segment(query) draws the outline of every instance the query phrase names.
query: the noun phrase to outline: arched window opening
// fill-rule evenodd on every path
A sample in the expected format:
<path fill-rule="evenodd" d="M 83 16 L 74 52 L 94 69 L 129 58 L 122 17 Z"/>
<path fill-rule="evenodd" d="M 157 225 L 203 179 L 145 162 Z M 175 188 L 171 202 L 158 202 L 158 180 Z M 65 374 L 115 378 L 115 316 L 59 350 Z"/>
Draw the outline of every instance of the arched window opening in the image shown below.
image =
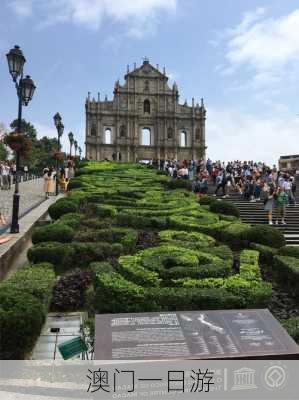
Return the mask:
<path fill-rule="evenodd" d="M 186 147 L 187 145 L 187 135 L 186 131 L 181 131 L 180 134 L 180 146 L 182 147 Z"/>
<path fill-rule="evenodd" d="M 149 128 L 143 128 L 142 130 L 141 141 L 141 145 L 146 146 L 150 146 L 151 142 L 151 132 Z"/>
<path fill-rule="evenodd" d="M 173 137 L 173 131 L 171 127 L 169 127 L 167 131 L 167 137 L 168 139 L 172 139 Z"/>
<path fill-rule="evenodd" d="M 144 100 L 144 113 L 150 113 L 150 103 L 148 99 Z"/>
<path fill-rule="evenodd" d="M 108 128 L 106 129 L 105 130 L 105 144 L 112 144 L 112 135 L 111 130 L 112 129 Z"/>
<path fill-rule="evenodd" d="M 123 124 L 120 128 L 120 136 L 121 138 L 125 138 L 126 136 L 126 129 L 124 125 Z"/>

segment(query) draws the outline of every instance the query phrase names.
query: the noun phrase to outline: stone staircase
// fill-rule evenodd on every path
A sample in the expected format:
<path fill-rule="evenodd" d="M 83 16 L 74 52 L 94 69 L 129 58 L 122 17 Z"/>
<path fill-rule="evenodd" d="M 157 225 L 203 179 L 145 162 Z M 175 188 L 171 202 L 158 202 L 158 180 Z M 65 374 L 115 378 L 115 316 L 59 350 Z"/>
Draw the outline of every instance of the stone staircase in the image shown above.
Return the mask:
<path fill-rule="evenodd" d="M 236 193 L 230 193 L 230 196 L 224 200 L 233 202 L 238 208 L 240 212 L 240 216 L 242 221 L 246 223 L 255 224 L 268 224 L 267 213 L 264 209 L 263 201 L 255 202 L 250 202 L 244 199 L 240 194 Z M 296 180 L 297 187 L 296 196 L 296 205 L 291 206 L 287 206 L 286 214 L 286 218 L 285 218 L 287 225 L 275 225 L 276 214 L 274 210 L 273 219 L 274 225 L 272 226 L 277 229 L 281 230 L 285 237 L 287 245 L 299 246 L 299 178 L 297 175 Z M 214 194 L 215 189 L 211 184 L 209 190 L 209 194 Z M 219 189 L 219 193 L 221 192 Z M 220 198 L 222 197 L 218 196 Z"/>

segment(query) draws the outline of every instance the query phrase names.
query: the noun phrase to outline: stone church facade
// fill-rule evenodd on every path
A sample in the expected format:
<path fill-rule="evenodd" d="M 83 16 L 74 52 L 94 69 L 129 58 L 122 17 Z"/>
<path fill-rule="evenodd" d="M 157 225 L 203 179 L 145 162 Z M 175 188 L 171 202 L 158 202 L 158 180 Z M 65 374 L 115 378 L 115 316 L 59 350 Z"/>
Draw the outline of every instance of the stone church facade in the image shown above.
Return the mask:
<path fill-rule="evenodd" d="M 120 85 L 119 80 L 115 83 L 113 100 L 109 101 L 106 97 L 102 102 L 98 93 L 98 100 L 91 99 L 89 93 L 85 103 L 86 113 L 86 157 L 90 160 L 115 160 L 123 162 L 135 162 L 141 160 L 157 159 L 194 160 L 205 158 L 205 129 L 206 111 L 202 99 L 200 105 L 192 100 L 192 106 L 179 103 L 179 94 L 176 82 L 169 88 L 168 79 L 165 72 L 153 67 L 146 58 L 142 65 L 130 72 L 128 68 L 124 84 Z"/>

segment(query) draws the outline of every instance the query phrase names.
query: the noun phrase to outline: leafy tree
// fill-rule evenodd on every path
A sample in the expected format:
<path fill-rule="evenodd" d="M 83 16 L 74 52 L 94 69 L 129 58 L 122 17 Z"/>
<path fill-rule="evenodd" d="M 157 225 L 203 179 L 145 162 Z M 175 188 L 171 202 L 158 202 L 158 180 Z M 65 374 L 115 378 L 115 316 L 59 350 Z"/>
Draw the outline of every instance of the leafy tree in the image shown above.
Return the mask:
<path fill-rule="evenodd" d="M 28 164 L 26 165 L 32 170 L 39 172 L 46 166 L 55 164 L 55 160 L 53 158 L 53 153 L 58 150 L 58 140 L 55 138 L 50 138 L 45 136 L 38 140 L 38 136 L 36 128 L 30 123 L 23 119 L 21 127 L 22 133 L 32 141 L 32 150 L 27 156 L 22 159 L 22 165 Z M 10 125 L 12 129 L 17 129 L 17 120 L 14 120 Z"/>

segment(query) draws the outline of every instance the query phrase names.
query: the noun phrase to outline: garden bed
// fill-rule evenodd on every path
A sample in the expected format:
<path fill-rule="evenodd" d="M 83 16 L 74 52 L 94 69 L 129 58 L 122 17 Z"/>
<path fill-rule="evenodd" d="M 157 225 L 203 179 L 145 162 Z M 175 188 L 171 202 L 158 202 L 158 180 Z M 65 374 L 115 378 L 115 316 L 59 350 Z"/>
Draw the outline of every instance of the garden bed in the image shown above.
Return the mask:
<path fill-rule="evenodd" d="M 189 186 L 170 183 L 169 178 L 143 166 L 105 162 L 92 163 L 83 166 L 70 184 L 72 189 L 68 197 L 60 200 L 48 209 L 53 221 L 49 226 L 37 228 L 33 235 L 33 246 L 27 254 L 33 269 L 44 262 L 50 263 L 56 277 L 51 303 L 52 311 L 67 311 L 87 310 L 91 318 L 97 313 L 246 308 L 268 307 L 273 299 L 271 283 L 264 274 L 264 261 L 275 257 L 284 245 L 284 238 L 278 231 L 268 226 L 254 227 L 241 223 L 234 208 L 219 203 L 200 205 L 195 195 L 188 190 Z M 33 333 L 34 338 L 39 334 L 43 317 L 42 315 Z M 283 255 L 281 262 L 291 255 Z M 278 283 L 272 280 L 274 286 Z"/>

